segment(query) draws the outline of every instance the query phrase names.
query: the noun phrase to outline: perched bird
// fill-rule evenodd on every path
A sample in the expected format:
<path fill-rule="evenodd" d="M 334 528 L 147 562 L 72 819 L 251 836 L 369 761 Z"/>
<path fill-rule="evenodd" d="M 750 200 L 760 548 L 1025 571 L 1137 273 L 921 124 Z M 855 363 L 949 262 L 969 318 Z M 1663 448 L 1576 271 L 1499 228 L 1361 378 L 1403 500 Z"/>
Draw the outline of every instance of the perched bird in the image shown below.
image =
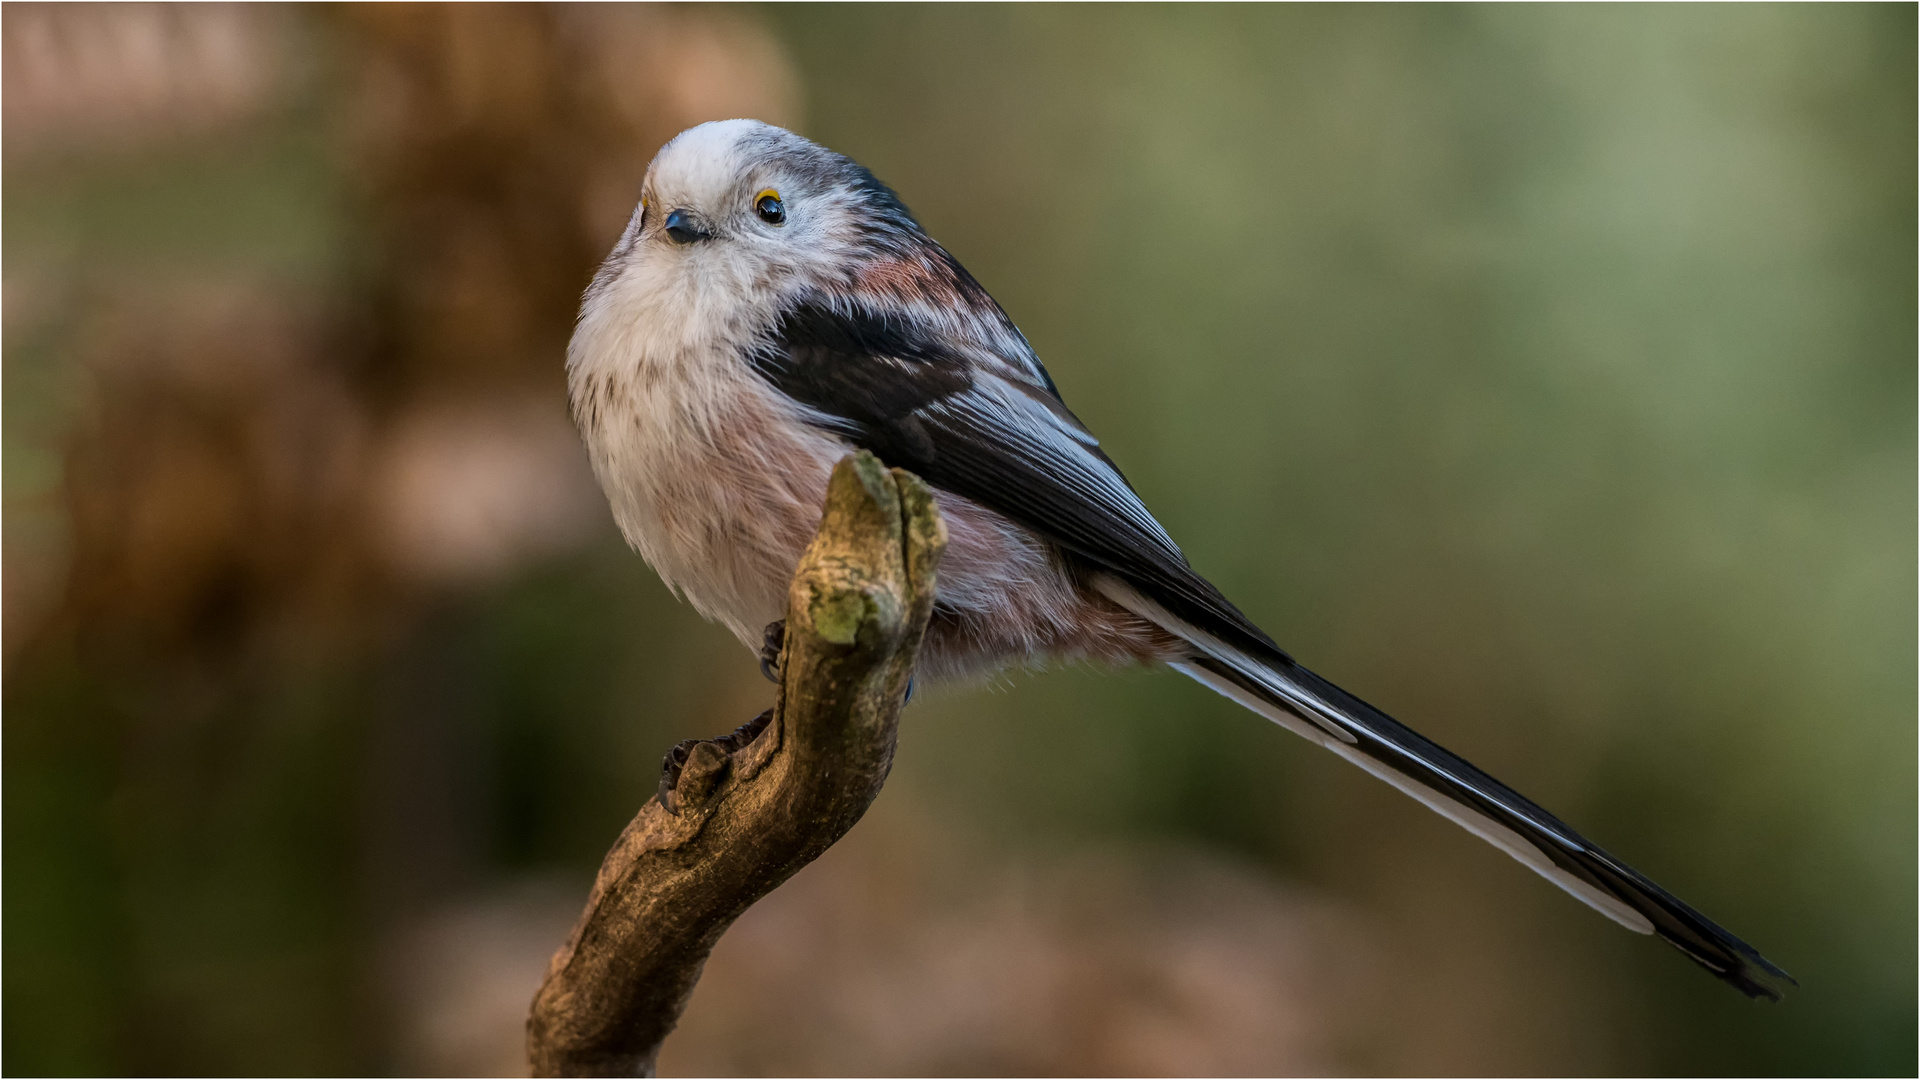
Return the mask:
<path fill-rule="evenodd" d="M 783 129 L 735 119 L 692 127 L 665 145 L 648 168 L 638 209 L 586 292 L 567 358 L 571 406 L 622 532 L 673 589 L 755 649 L 783 613 L 788 582 L 817 526 L 830 469 L 854 447 L 920 475 L 932 488 L 951 534 L 917 671 L 922 678 L 953 678 L 1046 659 L 1163 663 L 1379 777 L 1474 833 L 1630 930 L 1657 935 L 1748 995 L 1777 999 L 1791 978 L 1753 949 L 1492 777 L 1300 665 L 1197 572 L 1069 408 L 1022 333 L 983 287 L 919 225 L 894 192 L 855 162 Z"/>

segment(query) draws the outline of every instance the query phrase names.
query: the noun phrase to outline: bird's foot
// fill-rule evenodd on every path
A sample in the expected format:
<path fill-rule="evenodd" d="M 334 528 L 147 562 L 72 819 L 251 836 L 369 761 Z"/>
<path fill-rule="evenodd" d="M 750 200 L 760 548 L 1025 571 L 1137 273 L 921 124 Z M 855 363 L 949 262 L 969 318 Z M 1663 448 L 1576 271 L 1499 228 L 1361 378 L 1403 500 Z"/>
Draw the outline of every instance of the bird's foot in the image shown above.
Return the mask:
<path fill-rule="evenodd" d="M 668 753 L 662 763 L 659 797 L 663 805 L 677 816 L 681 808 L 681 781 L 697 747 L 710 743 L 723 753 L 718 758 L 710 754 L 704 763 L 705 775 L 696 795 L 702 796 L 722 779 L 734 756 L 753 742 L 770 725 L 775 711 L 770 708 L 729 734 L 715 739 L 688 739 L 676 744 Z"/>
<path fill-rule="evenodd" d="M 768 681 L 776 683 L 780 682 L 779 665 L 780 657 L 784 647 L 785 631 L 785 620 L 779 620 L 767 625 L 763 634 L 763 641 L 759 654 L 760 670 Z"/>

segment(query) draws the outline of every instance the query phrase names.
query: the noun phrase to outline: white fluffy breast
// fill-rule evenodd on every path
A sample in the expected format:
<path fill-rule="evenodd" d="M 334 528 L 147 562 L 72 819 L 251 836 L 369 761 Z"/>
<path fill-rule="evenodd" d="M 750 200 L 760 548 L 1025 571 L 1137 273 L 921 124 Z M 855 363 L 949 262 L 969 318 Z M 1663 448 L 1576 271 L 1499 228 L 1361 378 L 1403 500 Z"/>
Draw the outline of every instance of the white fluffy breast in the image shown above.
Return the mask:
<path fill-rule="evenodd" d="M 569 350 L 569 393 L 598 478 L 625 536 L 673 589 L 749 643 L 757 642 L 764 625 L 782 616 L 791 570 L 818 525 L 821 499 L 831 467 L 848 449 L 842 441 L 804 423 L 798 407 L 753 373 L 744 358 L 765 315 L 742 286 L 740 269 L 723 265 L 665 268 L 643 258 L 604 278 L 588 297 Z"/>

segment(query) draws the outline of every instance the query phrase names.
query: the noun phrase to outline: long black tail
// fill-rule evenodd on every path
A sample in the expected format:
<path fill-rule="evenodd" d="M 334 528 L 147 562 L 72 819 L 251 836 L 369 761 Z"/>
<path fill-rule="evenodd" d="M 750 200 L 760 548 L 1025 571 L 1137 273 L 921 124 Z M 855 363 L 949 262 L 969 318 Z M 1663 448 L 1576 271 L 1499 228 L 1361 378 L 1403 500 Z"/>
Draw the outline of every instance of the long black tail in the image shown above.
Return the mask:
<path fill-rule="evenodd" d="M 1483 772 L 1304 667 L 1257 662 L 1222 649 L 1228 655 L 1205 655 L 1173 666 L 1211 688 L 1344 757 L 1482 837 L 1602 913 L 1636 932 L 1655 934 L 1728 983 L 1752 997 L 1778 1000 L 1794 979 L 1747 944 L 1584 838 L 1541 808 Z"/>

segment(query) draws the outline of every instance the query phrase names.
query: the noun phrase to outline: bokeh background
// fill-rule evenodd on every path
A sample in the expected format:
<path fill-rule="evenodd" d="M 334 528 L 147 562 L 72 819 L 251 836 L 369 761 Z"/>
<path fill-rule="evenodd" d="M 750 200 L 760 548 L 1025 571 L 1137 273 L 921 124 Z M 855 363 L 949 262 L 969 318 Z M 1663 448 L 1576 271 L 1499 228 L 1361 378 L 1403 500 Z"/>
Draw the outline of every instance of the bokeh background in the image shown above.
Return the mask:
<path fill-rule="evenodd" d="M 849 839 L 749 914 L 723 941 L 661 1066 L 669 1073 L 906 1074 L 1912 1074 L 1916 1067 L 1915 9 L 1909 5 L 1578 7 L 268 7 L 4 7 L 4 1070 L 9 1073 L 514 1073 L 525 1006 L 602 856 L 679 738 L 729 731 L 771 698 L 747 653 L 675 601 L 615 533 L 564 411 L 562 354 L 580 289 L 624 222 L 653 149 L 690 123 L 746 114 L 791 126 L 872 166 L 1000 299 L 1190 558 L 1298 656 L 1522 789 L 1769 953 L 1804 984 L 1783 1006 L 1753 1005 L 1657 943 L 1628 935 L 1392 790 L 1168 673 L 1057 671 L 925 694 L 906 713 L 894 780 Z"/>

